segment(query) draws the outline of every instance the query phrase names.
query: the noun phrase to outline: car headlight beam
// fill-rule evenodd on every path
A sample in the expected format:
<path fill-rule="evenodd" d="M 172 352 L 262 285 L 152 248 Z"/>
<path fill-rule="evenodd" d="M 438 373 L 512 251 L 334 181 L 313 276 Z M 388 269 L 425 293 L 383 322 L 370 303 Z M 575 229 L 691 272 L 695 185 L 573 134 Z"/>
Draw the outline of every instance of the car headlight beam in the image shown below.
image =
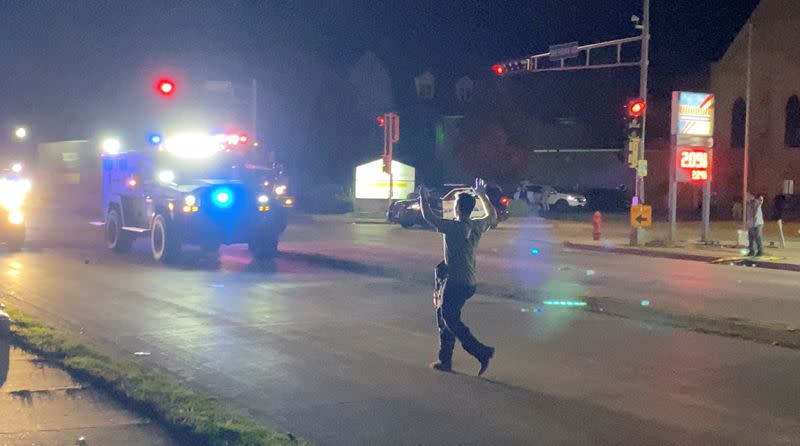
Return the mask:
<path fill-rule="evenodd" d="M 173 183 L 175 180 L 175 175 L 174 171 L 170 170 L 165 170 L 158 172 L 157 177 L 158 181 L 162 183 Z"/>
<path fill-rule="evenodd" d="M 24 223 L 24 216 L 23 212 L 16 210 L 18 211 L 13 211 L 8 214 L 8 222 L 14 225 L 20 225 Z"/>

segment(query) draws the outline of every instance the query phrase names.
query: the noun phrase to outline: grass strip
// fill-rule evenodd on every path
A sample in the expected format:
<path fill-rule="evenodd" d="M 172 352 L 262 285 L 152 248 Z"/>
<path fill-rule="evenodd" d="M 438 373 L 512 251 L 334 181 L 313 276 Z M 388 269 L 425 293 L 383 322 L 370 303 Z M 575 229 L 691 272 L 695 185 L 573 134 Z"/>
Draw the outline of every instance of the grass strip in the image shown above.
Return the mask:
<path fill-rule="evenodd" d="M 108 391 L 115 397 L 165 426 L 188 444 L 200 444 L 212 446 L 292 446 L 309 444 L 289 434 L 283 434 L 270 430 L 252 417 L 237 413 L 227 408 L 215 398 L 199 393 L 176 379 L 149 369 L 131 361 L 113 359 L 97 352 L 88 345 L 60 331 L 42 324 L 31 317 L 15 309 L 6 309 L 12 320 L 11 332 L 12 340 L 19 346 L 66 370 L 78 378 L 89 382 Z"/>

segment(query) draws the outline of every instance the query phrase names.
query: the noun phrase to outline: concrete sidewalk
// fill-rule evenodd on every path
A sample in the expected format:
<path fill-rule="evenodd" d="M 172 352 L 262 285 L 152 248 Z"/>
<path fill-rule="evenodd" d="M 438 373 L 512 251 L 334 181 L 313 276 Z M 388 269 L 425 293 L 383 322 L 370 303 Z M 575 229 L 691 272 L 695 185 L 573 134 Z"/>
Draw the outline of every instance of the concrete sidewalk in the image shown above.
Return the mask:
<path fill-rule="evenodd" d="M 34 356 L 10 345 L 7 339 L 0 335 L 0 446 L 25 445 L 144 445 L 163 446 L 180 444 L 162 428 L 126 409 L 103 393 L 75 380 L 62 370 L 51 367 Z"/>
<path fill-rule="evenodd" d="M 743 248 L 737 246 L 737 230 L 741 226 L 736 222 L 711 222 L 711 243 L 704 243 L 700 240 L 701 222 L 678 222 L 678 240 L 671 246 L 668 242 L 669 225 L 665 222 L 657 222 L 647 230 L 645 244 L 631 248 L 629 241 L 630 226 L 626 220 L 616 215 L 604 221 L 600 241 L 593 240 L 591 221 L 551 221 L 553 234 L 569 248 L 689 260 L 709 262 L 747 255 Z M 754 266 L 781 270 L 800 271 L 800 238 L 798 234 L 800 223 L 784 223 L 784 236 L 785 244 L 782 249 L 778 222 L 766 222 L 764 233 L 765 257 L 746 261 Z"/>

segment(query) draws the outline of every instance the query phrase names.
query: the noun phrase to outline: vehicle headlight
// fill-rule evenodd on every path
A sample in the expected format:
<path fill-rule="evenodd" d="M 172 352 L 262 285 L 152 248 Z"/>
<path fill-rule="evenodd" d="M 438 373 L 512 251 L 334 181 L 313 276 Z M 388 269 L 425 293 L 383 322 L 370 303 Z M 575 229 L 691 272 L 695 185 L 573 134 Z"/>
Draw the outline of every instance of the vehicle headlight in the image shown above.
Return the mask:
<path fill-rule="evenodd" d="M 413 204 L 408 205 L 406 209 L 411 210 L 420 210 L 420 204 L 418 203 L 411 203 Z"/>
<path fill-rule="evenodd" d="M 274 193 L 277 195 L 281 195 L 285 194 L 287 190 L 287 186 L 284 184 L 278 184 L 280 185 L 276 185 L 274 189 Z"/>
<path fill-rule="evenodd" d="M 190 206 L 195 206 L 196 202 L 197 202 L 196 197 L 196 196 L 189 194 L 184 197 L 184 201 L 185 205 Z"/>
<path fill-rule="evenodd" d="M 269 198 L 267 195 L 263 194 L 261 195 L 259 195 L 257 199 L 258 203 L 263 204 L 265 204 L 269 202 Z"/>
<path fill-rule="evenodd" d="M 31 184 L 29 180 L 12 180 L 0 179 L 0 207 L 13 211 L 19 209 L 24 204 L 28 191 L 30 190 Z"/>
<path fill-rule="evenodd" d="M 567 195 L 566 198 L 567 200 L 572 201 L 577 201 L 577 198 L 575 196 L 571 195 Z"/>
<path fill-rule="evenodd" d="M 169 170 L 162 170 L 164 171 L 160 171 L 157 175 L 158 181 L 164 183 L 170 183 L 174 182 L 175 178 L 175 175 L 173 171 Z"/>
<path fill-rule="evenodd" d="M 13 211 L 8 214 L 8 218 L 9 222 L 10 223 L 14 225 L 19 225 L 23 223 L 24 221 L 24 214 L 20 211 Z"/>

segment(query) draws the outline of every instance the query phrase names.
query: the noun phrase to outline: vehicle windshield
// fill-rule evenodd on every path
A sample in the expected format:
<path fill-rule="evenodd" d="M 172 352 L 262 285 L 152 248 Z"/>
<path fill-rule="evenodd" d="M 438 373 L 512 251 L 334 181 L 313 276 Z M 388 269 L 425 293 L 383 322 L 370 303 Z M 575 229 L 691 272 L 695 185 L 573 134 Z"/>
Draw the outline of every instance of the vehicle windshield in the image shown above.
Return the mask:
<path fill-rule="evenodd" d="M 239 172 L 243 166 L 243 160 L 241 156 L 232 152 L 226 152 L 222 151 L 204 159 L 185 159 L 166 153 L 160 156 L 156 175 L 166 171 L 173 172 L 170 176 L 174 176 L 174 182 L 179 184 L 188 183 L 199 180 L 205 180 L 223 178 L 230 179 L 239 177 Z"/>

